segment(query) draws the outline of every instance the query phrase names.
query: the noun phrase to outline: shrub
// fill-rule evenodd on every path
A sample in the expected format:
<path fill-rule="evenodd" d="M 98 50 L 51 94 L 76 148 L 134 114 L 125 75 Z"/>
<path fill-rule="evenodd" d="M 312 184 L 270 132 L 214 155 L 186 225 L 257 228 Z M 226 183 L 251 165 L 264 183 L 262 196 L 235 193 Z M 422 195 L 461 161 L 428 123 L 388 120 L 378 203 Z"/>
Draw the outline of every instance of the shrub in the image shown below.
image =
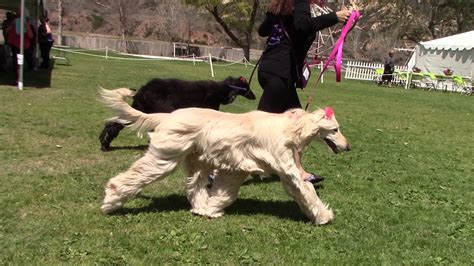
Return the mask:
<path fill-rule="evenodd" d="M 97 30 L 98 29 L 104 24 L 104 20 L 101 16 L 94 14 L 92 14 L 90 18 L 89 16 L 89 19 L 91 22 L 93 30 Z"/>

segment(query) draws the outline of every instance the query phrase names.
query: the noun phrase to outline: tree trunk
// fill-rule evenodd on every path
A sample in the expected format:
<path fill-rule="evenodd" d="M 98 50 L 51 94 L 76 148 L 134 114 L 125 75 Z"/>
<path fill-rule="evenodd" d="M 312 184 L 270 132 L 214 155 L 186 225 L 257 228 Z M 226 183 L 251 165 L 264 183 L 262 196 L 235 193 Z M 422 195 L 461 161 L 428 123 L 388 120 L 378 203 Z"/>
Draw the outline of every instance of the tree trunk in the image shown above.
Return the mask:
<path fill-rule="evenodd" d="M 243 47 L 244 52 L 244 56 L 247 61 L 250 61 L 250 48 L 252 41 L 252 34 L 256 19 L 256 17 L 259 5 L 259 0 L 254 0 L 252 8 L 252 10 L 250 18 L 249 27 L 247 28 L 246 37 L 246 42 L 245 47 Z"/>
<path fill-rule="evenodd" d="M 463 17 L 463 15 L 460 11 L 460 13 L 458 13 L 458 16 L 456 20 L 457 26 L 457 32 L 460 33 L 464 32 L 464 27 L 465 25 Z"/>
<path fill-rule="evenodd" d="M 116 1 L 119 13 L 120 28 L 125 51 L 128 53 L 129 51 L 127 43 L 126 39 L 125 41 L 126 33 L 125 27 L 126 25 L 126 20 L 122 3 L 122 0 L 118 0 Z"/>
<path fill-rule="evenodd" d="M 250 59 L 250 45 L 246 45 L 243 47 L 244 55 L 245 58 L 248 62 Z"/>
<path fill-rule="evenodd" d="M 59 15 L 58 22 L 58 45 L 62 45 L 62 41 L 63 23 L 63 13 L 62 0 L 59 0 L 58 3 L 58 17 Z"/>

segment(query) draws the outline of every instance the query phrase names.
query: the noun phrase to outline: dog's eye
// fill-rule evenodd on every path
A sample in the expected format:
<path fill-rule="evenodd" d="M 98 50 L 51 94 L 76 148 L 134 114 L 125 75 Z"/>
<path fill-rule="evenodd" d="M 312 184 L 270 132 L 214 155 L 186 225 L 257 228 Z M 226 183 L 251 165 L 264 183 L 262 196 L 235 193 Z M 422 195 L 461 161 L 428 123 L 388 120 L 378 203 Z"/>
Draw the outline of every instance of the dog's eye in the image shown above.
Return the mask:
<path fill-rule="evenodd" d="M 337 132 L 340 131 L 336 128 L 337 129 L 333 129 L 334 132 Z"/>

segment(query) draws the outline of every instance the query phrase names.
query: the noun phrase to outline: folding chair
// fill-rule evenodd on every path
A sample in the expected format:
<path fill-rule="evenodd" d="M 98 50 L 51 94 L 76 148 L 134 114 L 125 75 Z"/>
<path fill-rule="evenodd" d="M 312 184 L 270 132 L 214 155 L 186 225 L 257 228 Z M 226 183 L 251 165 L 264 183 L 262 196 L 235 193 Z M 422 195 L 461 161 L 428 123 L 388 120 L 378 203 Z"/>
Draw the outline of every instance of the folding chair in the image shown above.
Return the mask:
<path fill-rule="evenodd" d="M 471 78 L 463 78 L 462 76 L 458 75 L 454 75 L 453 78 L 454 86 L 454 90 L 457 91 L 461 92 L 461 94 L 471 95 L 473 94 L 473 90 L 472 81 L 469 79 Z"/>
<path fill-rule="evenodd" d="M 474 86 L 473 81 L 469 78 L 463 78 L 466 83 L 466 85 L 463 89 L 463 91 L 465 90 L 467 95 L 469 95 L 469 96 L 474 94 Z"/>
<path fill-rule="evenodd" d="M 384 70 L 379 68 L 375 69 L 374 70 L 375 74 L 373 80 L 374 81 L 379 85 L 381 85 L 381 80 Z"/>
<path fill-rule="evenodd" d="M 407 84 L 409 77 L 409 72 L 407 71 L 397 70 L 396 69 L 394 73 L 395 75 L 395 79 L 400 86 L 405 86 Z"/>
<path fill-rule="evenodd" d="M 422 73 L 411 73 L 411 81 L 410 86 L 412 86 L 416 88 L 423 88 L 423 83 L 422 83 L 424 76 Z"/>
<path fill-rule="evenodd" d="M 429 90 L 436 90 L 436 89 L 438 85 L 438 80 L 435 74 L 431 72 L 426 72 L 428 73 L 423 73 L 424 79 L 425 81 L 424 86 Z"/>
<path fill-rule="evenodd" d="M 437 74 L 436 77 L 438 80 L 438 89 L 440 89 L 444 91 L 445 92 L 447 92 L 449 87 L 451 87 L 454 92 L 454 85 L 453 76 L 447 76 L 443 74 Z"/>

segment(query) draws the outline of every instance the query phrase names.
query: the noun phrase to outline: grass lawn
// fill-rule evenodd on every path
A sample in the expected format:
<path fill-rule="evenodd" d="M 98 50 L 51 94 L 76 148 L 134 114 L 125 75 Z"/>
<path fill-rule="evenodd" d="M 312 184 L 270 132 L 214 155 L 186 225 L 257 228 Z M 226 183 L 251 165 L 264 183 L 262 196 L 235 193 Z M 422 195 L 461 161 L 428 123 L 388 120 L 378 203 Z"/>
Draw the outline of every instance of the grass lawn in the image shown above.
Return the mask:
<path fill-rule="evenodd" d="M 303 161 L 305 168 L 326 177 L 323 187 L 318 189 L 319 196 L 335 210 L 335 221 L 327 226 L 313 226 L 283 190 L 278 180 L 250 181 L 242 187 L 239 199 L 228 208 L 225 217 L 213 220 L 191 215 L 184 191 L 185 179 L 181 170 L 164 180 L 150 186 L 137 198 L 129 202 L 119 214 L 106 216 L 99 211 L 104 194 L 103 187 L 108 179 L 125 170 L 145 152 L 146 139 L 138 139 L 133 131 L 125 130 L 111 145 L 118 148 L 108 153 L 101 152 L 98 137 L 105 119 L 112 114 L 97 101 L 97 88 L 139 87 L 153 77 L 176 77 L 186 79 L 210 79 L 209 65 L 202 63 L 159 61 L 119 61 L 70 54 L 71 66 L 56 64 L 53 74 L 51 88 L 38 89 L 27 86 L 23 92 L 11 86 L 0 86 L 0 264 L 179 264 L 183 263 L 258 264 L 474 264 L 474 196 L 474 98 L 457 94 L 381 87 L 371 83 L 345 81 L 337 85 L 332 74 L 325 75 L 325 83 L 318 86 L 315 101 L 318 106 L 332 105 L 343 132 L 351 142 L 353 151 L 335 156 L 317 142 L 306 151 Z M 217 80 L 232 75 L 249 76 L 252 68 L 239 65 L 214 66 Z M 239 97 L 234 104 L 222 107 L 222 111 L 239 113 L 255 110 L 258 103 Z M 300 92 L 302 103 L 306 100 L 311 88 Z M 37 79 L 40 73 L 26 73 L 26 79 Z M 260 96 L 261 90 L 254 78 L 253 89 Z"/>

